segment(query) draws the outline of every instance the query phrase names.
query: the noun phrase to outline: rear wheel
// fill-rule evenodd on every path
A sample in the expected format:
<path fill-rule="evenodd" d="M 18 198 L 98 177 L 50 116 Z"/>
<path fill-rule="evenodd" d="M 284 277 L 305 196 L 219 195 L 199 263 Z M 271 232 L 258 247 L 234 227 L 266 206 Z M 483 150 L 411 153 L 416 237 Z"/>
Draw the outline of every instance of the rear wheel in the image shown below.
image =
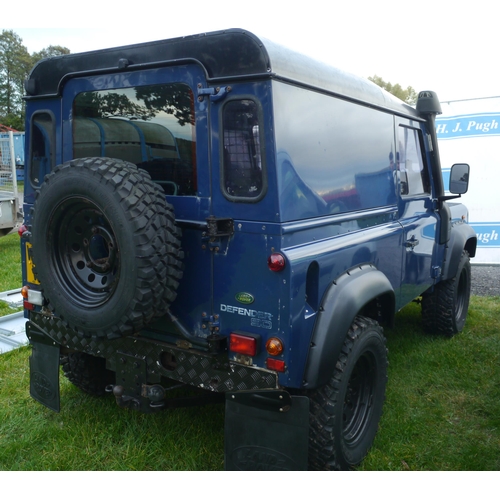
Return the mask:
<path fill-rule="evenodd" d="M 464 250 L 459 263 L 456 274 L 453 278 L 440 282 L 435 286 L 433 291 L 422 296 L 422 316 L 424 328 L 428 333 L 442 335 L 450 337 L 456 334 L 462 330 L 465 324 L 469 306 L 471 286 L 471 269 L 470 260 L 468 252 Z"/>
<path fill-rule="evenodd" d="M 349 470 L 361 462 L 370 448 L 377 432 L 384 402 L 387 377 L 387 350 L 382 329 L 376 321 L 360 316 L 355 319 L 346 337 L 332 377 L 325 386 L 314 391 L 310 394 L 311 408 L 311 422 L 309 460 L 310 468 L 316 470 Z"/>

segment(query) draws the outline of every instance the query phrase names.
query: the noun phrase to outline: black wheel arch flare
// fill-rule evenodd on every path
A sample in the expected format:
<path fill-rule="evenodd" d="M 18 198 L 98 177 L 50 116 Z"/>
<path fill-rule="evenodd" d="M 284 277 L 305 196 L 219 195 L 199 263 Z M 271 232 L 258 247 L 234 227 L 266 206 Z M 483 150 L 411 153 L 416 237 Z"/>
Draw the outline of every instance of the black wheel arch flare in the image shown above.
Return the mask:
<path fill-rule="evenodd" d="M 369 304 L 377 300 L 380 302 L 380 309 L 385 323 L 392 324 L 395 313 L 395 295 L 394 290 L 387 277 L 372 265 L 366 264 L 350 269 L 333 282 L 323 297 L 322 304 L 311 338 L 311 345 L 304 373 L 304 384 L 308 389 L 322 386 L 327 383 L 331 376 L 347 333 L 356 316 Z"/>

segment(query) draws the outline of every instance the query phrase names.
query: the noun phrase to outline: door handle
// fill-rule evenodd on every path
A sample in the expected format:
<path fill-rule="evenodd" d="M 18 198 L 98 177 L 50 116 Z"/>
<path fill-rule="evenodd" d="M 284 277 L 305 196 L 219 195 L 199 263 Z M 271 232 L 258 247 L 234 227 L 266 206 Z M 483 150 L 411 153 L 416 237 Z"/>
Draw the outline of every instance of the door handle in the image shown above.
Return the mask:
<path fill-rule="evenodd" d="M 412 249 L 419 244 L 419 241 L 413 234 L 412 237 L 405 242 L 405 246 L 408 248 Z"/>

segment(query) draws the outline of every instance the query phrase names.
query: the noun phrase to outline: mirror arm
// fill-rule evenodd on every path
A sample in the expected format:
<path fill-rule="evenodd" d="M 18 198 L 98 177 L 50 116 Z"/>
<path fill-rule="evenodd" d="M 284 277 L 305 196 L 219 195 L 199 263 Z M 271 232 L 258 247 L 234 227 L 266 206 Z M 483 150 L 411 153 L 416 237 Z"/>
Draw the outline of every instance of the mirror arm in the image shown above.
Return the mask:
<path fill-rule="evenodd" d="M 440 202 L 449 200 L 454 199 L 461 198 L 461 194 L 457 194 L 459 195 L 447 195 L 439 196 L 438 199 Z"/>

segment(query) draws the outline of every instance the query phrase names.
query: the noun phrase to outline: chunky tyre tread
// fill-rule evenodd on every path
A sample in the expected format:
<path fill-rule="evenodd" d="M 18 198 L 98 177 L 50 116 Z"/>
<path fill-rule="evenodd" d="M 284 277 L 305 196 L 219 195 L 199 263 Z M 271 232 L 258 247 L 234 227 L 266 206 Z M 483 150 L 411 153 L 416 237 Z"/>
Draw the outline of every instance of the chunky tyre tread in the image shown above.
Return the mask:
<path fill-rule="evenodd" d="M 385 396 L 385 387 L 387 380 L 387 350 L 385 346 L 386 341 L 381 327 L 375 320 L 359 316 L 355 319 L 348 332 L 344 342 L 332 376 L 329 382 L 324 386 L 311 392 L 310 397 L 310 415 L 309 468 L 313 470 L 347 470 L 357 465 L 368 451 L 376 434 Z M 382 358 L 378 360 L 379 378 L 377 392 L 379 400 L 374 403 L 374 409 L 371 415 L 370 423 L 366 425 L 367 431 L 359 440 L 367 443 L 366 448 L 362 452 L 362 458 L 353 463 L 344 456 L 342 438 L 338 439 L 344 430 L 343 411 L 339 411 L 340 405 L 344 405 L 342 395 L 346 385 L 345 374 L 349 361 L 356 347 L 364 333 L 371 330 L 376 330 L 379 354 Z"/>
<path fill-rule="evenodd" d="M 159 303 L 160 306 L 157 315 L 163 315 L 165 307 L 174 301 L 177 295 L 177 289 L 183 274 L 182 263 L 184 256 L 180 243 L 181 237 L 181 229 L 176 225 L 174 211 L 172 205 L 166 202 L 164 193 L 161 187 L 154 183 L 154 196 L 158 214 L 161 219 L 161 224 L 166 244 L 165 252 L 162 255 L 162 262 L 165 268 L 169 270 L 166 286 L 163 294 Z"/>
<path fill-rule="evenodd" d="M 451 337 L 458 333 L 464 326 L 469 304 L 471 279 L 470 260 L 468 252 L 464 250 L 461 257 L 456 276 L 450 279 L 438 283 L 434 288 L 433 292 L 422 295 L 422 319 L 424 330 L 428 333 Z"/>
<path fill-rule="evenodd" d="M 104 358 L 98 358 L 82 352 L 75 352 L 61 358 L 61 363 L 64 375 L 71 383 L 83 391 L 94 396 L 101 396 L 105 395 L 107 386 L 114 383 L 115 379 L 114 373 L 106 368 L 106 362 Z"/>

